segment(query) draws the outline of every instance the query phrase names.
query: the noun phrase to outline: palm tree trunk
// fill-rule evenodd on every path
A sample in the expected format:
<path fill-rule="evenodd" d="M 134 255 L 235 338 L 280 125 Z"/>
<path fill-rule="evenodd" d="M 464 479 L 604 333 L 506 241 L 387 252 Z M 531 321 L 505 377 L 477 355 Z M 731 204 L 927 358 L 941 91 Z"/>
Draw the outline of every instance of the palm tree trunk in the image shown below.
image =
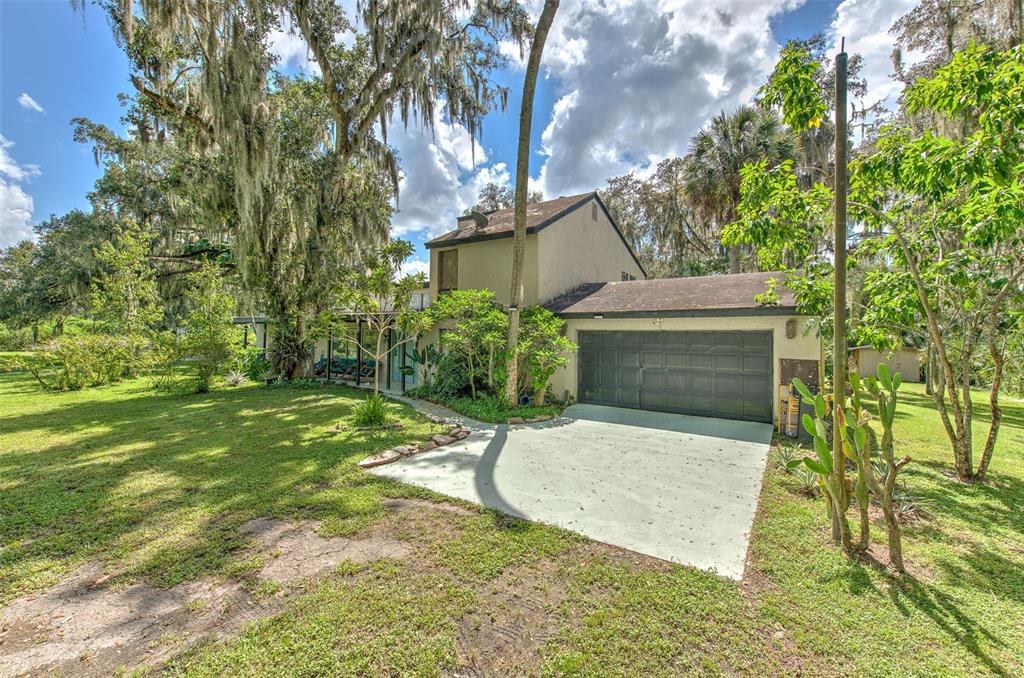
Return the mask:
<path fill-rule="evenodd" d="M 518 360 L 517 351 L 520 319 L 519 314 L 523 301 L 523 277 L 526 230 L 526 211 L 528 195 L 529 161 L 532 118 L 537 76 L 546 38 L 559 5 L 559 0 L 546 0 L 533 37 L 524 80 L 517 153 L 515 193 L 513 254 L 508 337 L 507 381 L 506 385 L 508 400 L 513 407 L 518 403 Z"/>

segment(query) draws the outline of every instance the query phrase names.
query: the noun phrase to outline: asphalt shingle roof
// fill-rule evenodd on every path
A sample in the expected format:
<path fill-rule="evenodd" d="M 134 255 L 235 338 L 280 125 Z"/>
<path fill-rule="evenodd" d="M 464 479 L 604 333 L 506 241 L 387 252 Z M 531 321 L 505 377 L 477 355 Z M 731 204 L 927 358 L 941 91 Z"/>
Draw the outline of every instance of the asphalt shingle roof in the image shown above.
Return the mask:
<path fill-rule="evenodd" d="M 507 208 L 487 214 L 487 225 L 479 228 L 470 216 L 460 217 L 458 221 L 458 228 L 435 238 L 426 243 L 427 248 L 451 245 L 470 240 L 480 240 L 499 237 L 512 234 L 514 227 L 514 208 Z M 596 196 L 596 192 L 567 196 L 527 205 L 527 229 L 529 233 L 557 219 L 565 213 L 577 207 L 588 199 Z"/>
<path fill-rule="evenodd" d="M 546 304 L 547 308 L 558 314 L 604 314 L 678 312 L 704 312 L 722 310 L 764 310 L 768 308 L 795 309 L 796 301 L 792 291 L 782 286 L 783 274 L 776 271 L 740 274 L 592 283 L 583 284 Z M 768 281 L 773 278 L 779 281 L 776 291 L 779 297 L 778 303 L 769 307 L 755 301 L 753 297 L 768 290 Z"/>

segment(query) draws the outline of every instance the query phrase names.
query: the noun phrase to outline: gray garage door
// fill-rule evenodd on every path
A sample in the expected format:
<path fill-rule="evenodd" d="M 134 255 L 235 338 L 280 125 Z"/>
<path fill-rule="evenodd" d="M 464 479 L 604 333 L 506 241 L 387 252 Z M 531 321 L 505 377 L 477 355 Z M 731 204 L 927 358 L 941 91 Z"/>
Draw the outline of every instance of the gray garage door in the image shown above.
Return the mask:
<path fill-rule="evenodd" d="M 578 399 L 584 403 L 768 422 L 772 421 L 772 336 L 770 332 L 670 331 L 580 331 L 578 337 L 579 348 Z"/>

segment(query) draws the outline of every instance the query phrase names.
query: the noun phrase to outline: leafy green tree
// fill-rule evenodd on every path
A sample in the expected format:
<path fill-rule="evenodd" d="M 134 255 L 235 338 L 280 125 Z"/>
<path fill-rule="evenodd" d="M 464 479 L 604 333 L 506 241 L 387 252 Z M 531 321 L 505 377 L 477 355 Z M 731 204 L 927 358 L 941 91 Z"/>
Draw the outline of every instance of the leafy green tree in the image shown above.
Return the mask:
<path fill-rule="evenodd" d="M 186 294 L 189 309 L 184 318 L 182 325 L 184 332 L 181 351 L 190 358 L 189 367 L 196 377 L 196 393 L 205 393 L 209 391 L 213 378 L 225 368 L 235 353 L 238 342 L 238 328 L 232 323 L 237 302 L 223 281 L 221 268 L 207 262 L 203 267 L 187 276 L 188 290 Z"/>
<path fill-rule="evenodd" d="M 999 395 L 1005 363 L 1005 343 L 1020 321 L 1024 272 L 1024 188 L 1024 115 L 1019 105 L 1024 63 L 1021 46 L 999 52 L 972 45 L 935 72 L 935 78 L 920 80 L 905 93 L 905 110 L 912 117 L 926 111 L 950 119 L 970 119 L 970 125 L 951 127 L 950 136 L 896 124 L 883 128 L 877 141 L 851 168 L 851 213 L 865 231 L 856 258 L 871 256 L 890 263 L 865 275 L 866 296 L 857 334 L 878 346 L 894 345 L 910 327 L 927 336 L 941 377 L 932 395 L 951 446 L 957 475 L 962 480 L 982 480 L 991 461 L 1001 422 Z M 794 182 L 768 178 L 754 168 L 745 187 L 751 197 L 733 234 L 756 244 L 796 250 L 824 227 L 813 213 L 821 213 L 828 193 L 823 190 L 815 197 L 796 194 Z M 982 349 L 987 352 L 992 371 L 988 378 L 991 418 L 979 461 L 974 463 L 972 383 L 976 380 L 975 360 Z M 786 281 L 808 290 L 819 290 L 819 283 L 807 283 L 807 271 L 825 272 L 828 267 L 820 265 L 789 274 Z M 757 188 L 774 181 L 772 191 Z"/>
<path fill-rule="evenodd" d="M 916 304 L 935 350 L 942 377 L 933 397 L 953 451 L 957 476 L 962 480 L 983 480 L 991 460 L 1000 426 L 999 392 L 1003 375 L 1006 336 L 1019 321 L 1024 294 L 1024 115 L 1019 96 L 1024 86 L 1024 47 L 998 52 L 974 45 L 958 53 L 930 79 L 919 81 L 905 93 L 907 112 L 914 114 L 925 109 L 950 118 L 971 117 L 977 129 L 969 135 L 950 137 L 893 126 L 884 130 L 873 153 L 857 163 L 853 178 L 855 214 L 879 235 L 870 246 L 896 261 L 903 271 L 887 275 L 873 298 L 878 313 L 902 313 Z M 993 367 L 989 388 L 990 422 L 979 461 L 974 465 L 973 406 L 970 396 L 975 352 L 979 345 L 987 348 Z"/>
<path fill-rule="evenodd" d="M 601 195 L 611 214 L 636 253 L 649 277 L 668 277 L 722 273 L 728 271 L 728 261 L 720 242 L 719 223 L 706 217 L 694 203 L 685 185 L 686 164 L 692 160 L 681 158 L 669 158 L 659 163 L 653 174 L 646 178 L 637 177 L 634 173 L 609 179 Z"/>
<path fill-rule="evenodd" d="M 359 21 L 353 23 L 337 3 L 260 0 L 241 4 L 187 0 L 169 5 L 146 3 L 106 3 L 112 26 L 131 60 L 133 84 L 148 111 L 159 112 L 169 134 L 192 141 L 222 178 L 212 196 L 229 234 L 244 287 L 261 297 L 276 320 L 275 354 L 279 359 L 278 370 L 295 377 L 308 366 L 310 319 L 321 312 L 339 272 L 362 259 L 362 253 L 384 241 L 399 177 L 396 156 L 383 135 L 393 117 L 432 129 L 441 104 L 448 119 L 477 135 L 482 118 L 492 106 L 504 103 L 505 91 L 489 82 L 489 71 L 507 61 L 500 51 L 503 41 L 521 42 L 529 31 L 524 10 L 510 0 L 483 0 L 425 4 L 408 0 L 373 0 L 358 4 Z M 280 29 L 300 34 L 321 74 L 299 82 L 277 76 L 269 36 Z M 355 32 L 354 41 L 340 39 Z"/>
<path fill-rule="evenodd" d="M 450 351 L 459 356 L 466 368 L 472 397 L 477 397 L 477 380 L 483 377 L 493 389 L 495 382 L 494 370 L 496 363 L 504 354 L 504 338 L 508 323 L 507 316 L 496 303 L 494 292 L 488 289 L 451 290 L 439 296 L 427 311 L 433 322 L 442 328 L 441 347 L 443 351 Z"/>
<path fill-rule="evenodd" d="M 130 336 L 147 334 L 162 320 L 163 312 L 156 286 L 154 274 L 147 258 L 150 250 L 151 234 L 136 222 L 129 222 L 115 228 L 114 240 L 102 243 L 95 255 L 100 267 L 93 286 L 93 310 L 96 315 L 109 323 L 116 332 Z"/>
<path fill-rule="evenodd" d="M 0 321 L 14 328 L 33 327 L 33 345 L 38 341 L 38 323 L 46 317 L 47 310 L 40 302 L 38 291 L 38 278 L 35 264 L 39 249 L 37 245 L 31 241 L 25 240 L 0 251 Z"/>
<path fill-rule="evenodd" d="M 534 395 L 534 404 L 539 407 L 544 405 L 549 380 L 557 369 L 567 364 L 569 354 L 576 350 L 576 345 L 563 335 L 565 321 L 541 306 L 531 306 L 524 309 L 522 316 L 522 327 L 518 349 L 520 359 L 525 362 L 525 369 L 521 371 L 527 376 Z"/>
<path fill-rule="evenodd" d="M 338 323 L 333 325 L 351 340 L 358 343 L 362 351 L 372 357 L 376 366 L 374 390 L 378 392 L 392 353 L 403 349 L 407 344 L 416 342 L 420 335 L 430 327 L 430 314 L 411 308 L 412 293 L 427 285 L 425 273 L 400 275 L 402 265 L 414 254 L 414 247 L 410 242 L 398 239 L 387 243 L 367 259 L 363 268 L 350 272 L 336 291 L 339 306 L 345 314 L 355 313 L 369 328 L 374 343 L 360 342 L 358 334 L 352 331 L 350 323 Z M 399 338 L 389 344 L 386 338 L 393 333 Z"/>
<path fill-rule="evenodd" d="M 514 206 L 514 189 L 507 185 L 501 185 L 494 182 L 489 182 L 479 192 L 477 203 L 464 213 L 468 215 L 473 211 L 484 213 L 510 208 Z M 528 193 L 527 203 L 535 203 L 543 201 L 543 194 L 538 191 Z"/>
<path fill-rule="evenodd" d="M 112 215 L 102 212 L 73 210 L 62 216 L 52 216 L 34 227 L 38 237 L 38 255 L 35 262 L 38 300 L 51 312 L 57 327 L 55 334 L 59 334 L 65 318 L 70 315 L 88 312 L 91 298 L 91 280 L 98 272 L 99 263 L 96 257 L 96 249 L 114 236 L 114 221 Z"/>

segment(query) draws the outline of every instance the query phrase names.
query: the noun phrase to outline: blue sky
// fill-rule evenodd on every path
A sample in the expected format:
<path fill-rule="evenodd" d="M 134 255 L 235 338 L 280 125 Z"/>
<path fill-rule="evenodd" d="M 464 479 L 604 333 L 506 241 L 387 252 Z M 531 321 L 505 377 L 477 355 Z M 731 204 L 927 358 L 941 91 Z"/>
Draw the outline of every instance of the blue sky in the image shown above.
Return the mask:
<path fill-rule="evenodd" d="M 530 172 L 534 185 L 549 197 L 602 187 L 606 178 L 630 171 L 644 172 L 662 158 L 685 152 L 689 136 L 711 115 L 747 100 L 770 68 L 779 46 L 790 38 L 842 31 L 850 45 L 871 60 L 880 85 L 887 79 L 888 25 L 912 3 L 906 0 L 723 0 L 717 5 L 695 0 L 604 0 L 600 3 L 563 0 L 545 55 L 545 71 L 537 91 Z M 115 44 L 103 13 L 90 4 L 85 13 L 75 12 L 67 0 L 0 0 L 0 234 L 0 248 L 31 234 L 31 226 L 51 214 L 90 206 L 86 196 L 99 174 L 90 149 L 72 141 L 71 118 L 82 115 L 120 130 L 118 93 L 129 91 L 127 60 Z M 392 129 L 388 138 L 399 148 L 405 179 L 394 231 L 419 244 L 454 225 L 454 217 L 474 202 L 479 188 L 489 180 L 508 181 L 514 165 L 522 68 L 514 62 L 495 78 L 512 90 L 506 111 L 489 114 L 475 159 L 471 157 L 466 131 L 441 121 L 433 137 L 419 130 Z M 288 71 L 305 71 L 303 46 L 295 36 L 279 35 L 275 44 Z"/>

